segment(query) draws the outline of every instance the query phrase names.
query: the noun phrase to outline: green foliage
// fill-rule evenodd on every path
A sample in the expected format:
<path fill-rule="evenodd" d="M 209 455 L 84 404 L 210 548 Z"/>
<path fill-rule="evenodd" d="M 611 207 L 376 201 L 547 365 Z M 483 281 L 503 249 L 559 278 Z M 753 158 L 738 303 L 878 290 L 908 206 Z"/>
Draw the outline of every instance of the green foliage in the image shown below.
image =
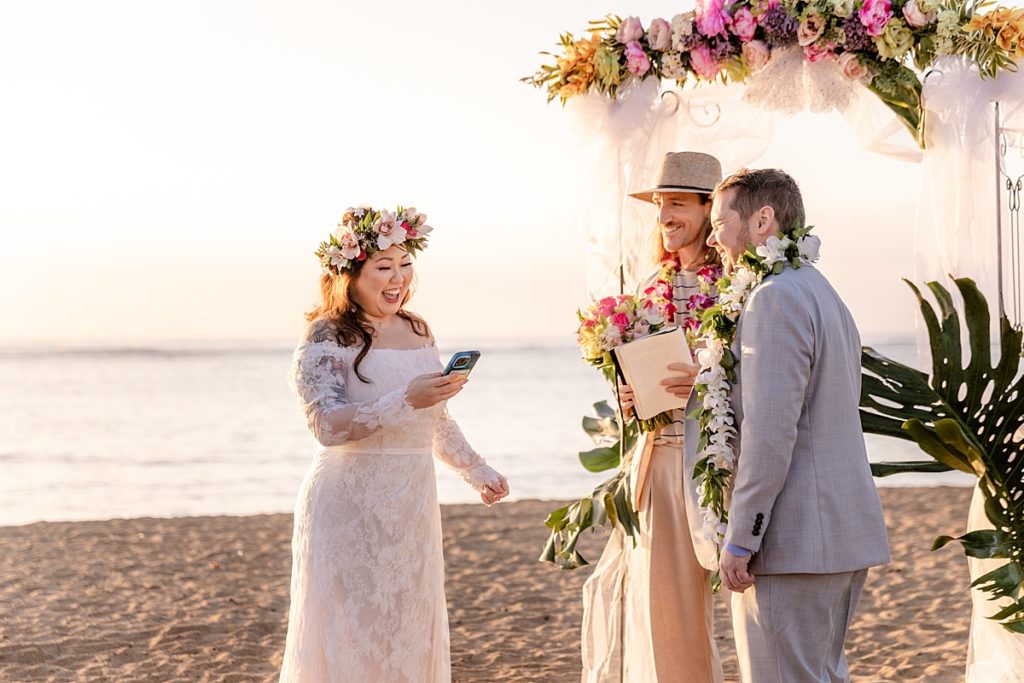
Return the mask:
<path fill-rule="evenodd" d="M 861 412 L 863 431 L 915 441 L 935 462 L 880 463 L 871 466 L 876 477 L 905 472 L 959 470 L 977 476 L 986 501 L 985 510 L 995 529 L 973 531 L 957 538 L 942 536 L 935 541 L 933 551 L 957 540 L 969 557 L 1007 559 L 1007 563 L 979 578 L 971 585 L 1011 604 L 990 616 L 1011 631 L 1024 633 L 1024 463 L 1020 446 L 1024 438 L 1024 377 L 1018 376 L 1024 331 L 1011 325 L 1004 314 L 1000 319 L 1000 355 L 995 364 L 991 356 L 989 304 L 970 278 L 954 279 L 964 303 L 963 319 L 957 312 L 950 292 L 936 281 L 927 284 L 938 305 L 936 309 L 911 282 L 907 282 L 916 295 L 929 334 L 932 362 L 931 377 L 887 358 L 867 347 L 863 348 Z M 965 325 L 969 342 L 969 362 L 964 366 L 961 330 Z"/>
<path fill-rule="evenodd" d="M 583 417 L 583 427 L 598 448 L 578 454 L 585 469 L 596 472 L 619 468 L 612 477 L 595 488 L 592 494 L 551 512 L 545 522 L 550 534 L 539 560 L 552 562 L 564 569 L 575 569 L 589 563 L 576 548 L 580 535 L 588 529 L 595 529 L 610 523 L 613 527 L 620 524 L 628 536 L 634 538 L 639 528 L 639 519 L 632 507 L 632 496 L 629 479 L 629 459 L 636 447 L 639 433 L 635 422 L 628 423 L 621 429 L 619 415 L 605 400 L 593 405 L 596 417 Z"/>

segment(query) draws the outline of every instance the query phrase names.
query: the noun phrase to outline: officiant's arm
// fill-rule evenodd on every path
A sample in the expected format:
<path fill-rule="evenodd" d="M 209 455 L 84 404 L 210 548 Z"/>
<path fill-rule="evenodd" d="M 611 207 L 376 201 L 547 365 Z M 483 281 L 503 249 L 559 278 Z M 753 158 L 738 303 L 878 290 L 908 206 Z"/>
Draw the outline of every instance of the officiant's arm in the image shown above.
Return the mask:
<path fill-rule="evenodd" d="M 679 363 L 671 363 L 666 366 L 666 373 L 670 373 L 661 382 L 666 391 L 686 400 L 692 391 L 695 378 L 700 368 Z M 628 385 L 619 383 L 619 398 L 626 419 L 632 419 L 633 415 L 634 395 L 632 388 Z"/>
<path fill-rule="evenodd" d="M 754 291 L 741 318 L 739 367 L 741 375 L 742 418 L 740 446 L 725 542 L 757 553 L 770 522 L 773 506 L 787 479 L 797 437 L 799 419 L 802 412 L 813 358 L 814 332 L 811 318 L 800 296 L 786 285 L 785 281 L 770 280 Z"/>

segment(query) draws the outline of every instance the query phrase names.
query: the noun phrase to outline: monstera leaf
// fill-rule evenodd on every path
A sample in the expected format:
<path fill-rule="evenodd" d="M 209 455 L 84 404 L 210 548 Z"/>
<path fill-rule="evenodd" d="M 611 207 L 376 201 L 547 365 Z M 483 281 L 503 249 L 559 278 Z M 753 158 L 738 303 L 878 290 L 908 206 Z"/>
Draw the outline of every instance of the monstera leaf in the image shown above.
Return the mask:
<path fill-rule="evenodd" d="M 545 523 L 551 533 L 539 560 L 552 562 L 564 569 L 576 569 L 589 563 L 576 548 L 580 535 L 586 530 L 604 526 L 621 524 L 626 534 L 634 538 L 640 522 L 633 508 L 629 477 L 628 460 L 636 446 L 638 433 L 635 423 L 627 423 L 623 429 L 618 414 L 605 400 L 593 405 L 597 417 L 583 417 L 583 428 L 598 447 L 578 454 L 581 462 L 590 472 L 599 472 L 625 465 L 609 479 L 595 488 L 591 495 L 551 512 Z"/>
<path fill-rule="evenodd" d="M 938 311 L 911 282 L 907 282 L 917 296 L 929 335 L 932 361 L 931 377 L 887 358 L 867 347 L 863 348 L 861 414 L 864 431 L 915 441 L 935 462 L 905 462 L 872 464 L 876 477 L 911 471 L 959 470 L 977 476 L 986 501 L 986 513 L 995 529 L 973 531 L 957 538 L 944 536 L 937 539 L 932 549 L 938 549 L 955 540 L 960 542 L 967 556 L 1009 560 L 1006 564 L 979 578 L 971 585 L 1011 604 L 990 617 L 1001 622 L 1008 630 L 1024 633 L 1024 461 L 1021 444 L 1024 439 L 1024 377 L 1018 376 L 1024 334 L 1001 315 L 999 360 L 994 364 L 991 356 L 990 317 L 987 301 L 970 278 L 954 279 L 965 306 L 962 322 L 949 291 L 937 282 L 927 283 L 938 305 Z M 964 366 L 961 338 L 961 323 L 966 325 L 969 343 L 969 362 Z"/>

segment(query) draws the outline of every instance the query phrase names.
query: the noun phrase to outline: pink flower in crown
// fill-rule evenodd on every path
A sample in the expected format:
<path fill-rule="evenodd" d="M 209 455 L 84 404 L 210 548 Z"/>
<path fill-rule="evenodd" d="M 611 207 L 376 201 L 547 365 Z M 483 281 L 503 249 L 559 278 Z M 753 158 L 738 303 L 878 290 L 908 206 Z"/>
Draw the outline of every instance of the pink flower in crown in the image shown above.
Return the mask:
<path fill-rule="evenodd" d="M 669 50 L 672 44 L 672 30 L 669 22 L 661 18 L 655 18 L 651 23 L 648 29 L 647 34 L 648 42 L 652 50 L 663 52 Z"/>
<path fill-rule="evenodd" d="M 399 245 L 403 243 L 407 236 L 406 231 L 397 221 L 397 217 L 388 210 L 383 209 L 374 225 L 374 229 L 377 234 L 377 249 L 384 250 L 394 245 Z"/>
<path fill-rule="evenodd" d="M 642 76 L 651 68 L 651 63 L 640 43 L 636 41 L 627 42 L 625 51 L 626 59 L 626 66 L 628 71 L 637 76 Z"/>
<path fill-rule="evenodd" d="M 753 39 L 757 28 L 757 23 L 752 13 L 749 8 L 743 7 L 736 12 L 733 16 L 731 30 L 740 40 L 745 42 Z"/>
<path fill-rule="evenodd" d="M 733 21 L 724 7 L 724 0 L 697 0 L 695 10 L 696 24 L 699 32 L 708 37 L 719 35 L 727 36 L 726 27 Z"/>
<path fill-rule="evenodd" d="M 620 312 L 610 316 L 610 321 L 624 333 L 630 326 L 630 320 L 627 314 Z"/>
<path fill-rule="evenodd" d="M 833 51 L 835 47 L 834 43 L 829 42 L 824 44 L 816 43 L 809 45 L 803 47 L 807 61 L 813 63 L 834 57 Z"/>
<path fill-rule="evenodd" d="M 340 254 L 343 258 L 350 260 L 357 259 L 362 250 L 359 244 L 357 235 L 352 229 L 344 226 L 339 226 L 335 233 L 335 239 L 338 241 Z"/>
<path fill-rule="evenodd" d="M 720 70 L 720 65 L 713 57 L 710 49 L 706 44 L 702 44 L 690 51 L 691 64 L 698 76 L 706 80 L 713 80 L 718 74 Z"/>
<path fill-rule="evenodd" d="M 644 35 L 644 29 L 638 17 L 628 17 L 621 22 L 618 28 L 616 36 L 617 41 L 622 44 L 626 44 L 630 42 L 637 41 Z"/>
<path fill-rule="evenodd" d="M 858 15 L 861 22 L 866 28 L 868 34 L 874 36 L 880 36 L 884 31 L 886 26 L 893 15 L 890 0 L 865 0 L 864 4 L 860 9 Z"/>

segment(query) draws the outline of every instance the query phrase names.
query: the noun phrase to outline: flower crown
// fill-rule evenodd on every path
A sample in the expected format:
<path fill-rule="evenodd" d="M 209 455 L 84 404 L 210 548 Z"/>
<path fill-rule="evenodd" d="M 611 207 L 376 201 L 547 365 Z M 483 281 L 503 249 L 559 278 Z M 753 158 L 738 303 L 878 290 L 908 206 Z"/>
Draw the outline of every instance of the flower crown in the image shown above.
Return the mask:
<path fill-rule="evenodd" d="M 337 275 L 376 252 L 398 245 L 403 247 L 412 255 L 426 247 L 428 233 L 432 231 L 431 227 L 425 224 L 426 216 L 417 212 L 414 207 L 404 208 L 400 206 L 393 212 L 386 209 L 376 210 L 368 206 L 347 209 L 334 232 L 327 241 L 322 242 L 315 253 L 325 271 Z"/>

